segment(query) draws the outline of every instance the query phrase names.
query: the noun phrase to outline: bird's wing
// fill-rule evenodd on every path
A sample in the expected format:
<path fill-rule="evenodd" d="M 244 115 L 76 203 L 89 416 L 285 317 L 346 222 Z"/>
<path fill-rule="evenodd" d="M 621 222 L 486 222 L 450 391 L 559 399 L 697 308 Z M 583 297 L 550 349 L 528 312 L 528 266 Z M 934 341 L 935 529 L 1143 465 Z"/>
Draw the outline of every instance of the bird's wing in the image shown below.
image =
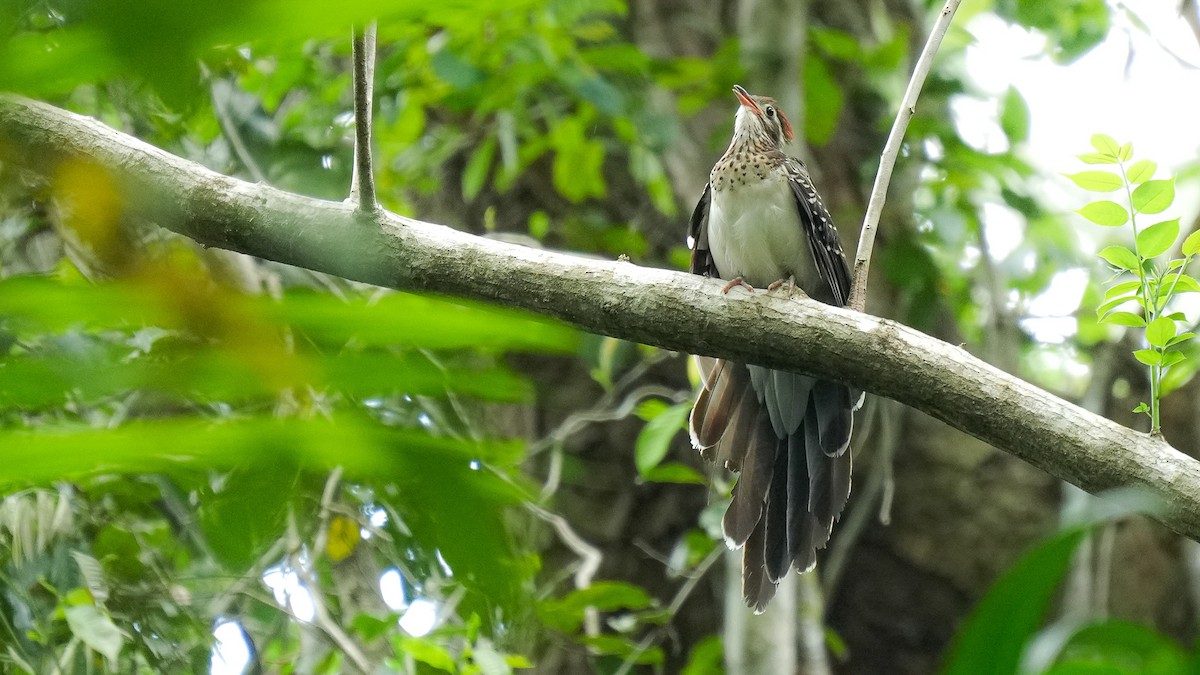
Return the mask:
<path fill-rule="evenodd" d="M 708 226 L 711 186 L 707 184 L 692 214 L 689 225 L 689 245 L 692 251 L 690 271 L 695 274 L 699 274 L 709 277 L 719 277 L 709 248 L 708 231 Z"/>
<path fill-rule="evenodd" d="M 829 304 L 845 306 L 848 301 L 851 283 L 849 267 L 845 259 L 837 232 L 820 196 L 813 186 L 807 168 L 800 160 L 788 156 L 784 165 L 788 175 L 789 182 L 816 267 L 822 279 L 828 284 L 832 300 Z M 819 293 L 807 292 L 811 297 L 822 299 Z"/>

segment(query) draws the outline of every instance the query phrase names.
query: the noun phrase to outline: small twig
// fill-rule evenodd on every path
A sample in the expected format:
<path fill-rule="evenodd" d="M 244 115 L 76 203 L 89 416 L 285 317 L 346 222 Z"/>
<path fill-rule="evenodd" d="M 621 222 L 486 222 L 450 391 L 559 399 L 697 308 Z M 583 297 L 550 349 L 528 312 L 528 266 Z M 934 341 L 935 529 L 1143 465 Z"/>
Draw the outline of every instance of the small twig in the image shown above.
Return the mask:
<path fill-rule="evenodd" d="M 314 565 L 326 548 L 328 537 L 328 531 L 333 501 L 340 483 L 343 469 L 340 465 L 333 469 L 328 477 L 322 493 L 318 518 L 318 526 L 314 537 L 313 550 L 311 554 L 311 561 Z"/>
<path fill-rule="evenodd" d="M 228 109 L 227 102 L 227 95 L 218 90 L 220 86 L 227 86 L 232 92 L 233 84 L 214 78 L 202 64 L 202 75 L 210 80 L 210 98 L 212 102 L 214 114 L 222 133 L 230 145 L 234 153 L 256 182 L 263 183 L 268 183 L 266 175 L 250 152 Z"/>
<path fill-rule="evenodd" d="M 925 80 L 931 68 L 933 58 L 949 26 L 961 0 L 948 0 L 930 34 L 927 42 L 918 60 L 885 145 L 861 232 L 854 265 L 854 279 L 849 302 L 850 308 L 860 311 L 864 309 L 869 266 L 877 227 L 880 218 L 893 171 L 908 124 L 915 113 L 915 106 Z"/>
<path fill-rule="evenodd" d="M 294 514 L 288 513 L 288 539 L 291 552 L 290 565 L 307 589 L 313 605 L 313 621 L 362 673 L 372 673 L 371 664 L 365 653 L 354 640 L 338 623 L 331 615 L 315 576 L 310 568 L 315 563 L 315 552 L 310 552 L 310 561 L 305 562 L 300 554 L 300 538 L 296 526 Z M 330 485 L 337 485 L 336 477 L 340 475 L 340 471 L 335 471 L 326 485 L 325 495 L 331 494 Z"/>
<path fill-rule="evenodd" d="M 666 612 L 668 619 L 674 618 L 700 581 L 715 562 L 722 557 L 725 550 L 724 546 L 717 544 L 713 549 L 696 567 L 692 573 L 686 576 L 686 580 L 677 592 L 668 606 Z M 637 659 L 654 644 L 660 631 L 653 631 L 638 643 L 636 647 L 630 652 L 614 675 L 627 675 L 636 664 Z"/>
<path fill-rule="evenodd" d="M 371 143 L 372 127 L 373 82 L 376 51 L 376 22 L 371 22 L 364 30 L 354 29 L 352 50 L 355 127 L 354 166 L 349 200 L 356 202 L 358 211 L 362 214 L 374 214 L 378 208 L 373 176 Z"/>
<path fill-rule="evenodd" d="M 583 589 L 590 586 L 603 558 L 600 549 L 587 542 L 575 531 L 564 517 L 531 503 L 526 503 L 526 508 L 535 515 L 553 526 L 561 541 L 580 558 L 579 567 L 573 576 L 576 589 Z M 585 610 L 585 632 L 593 637 L 599 634 L 599 622 L 598 613 L 590 607 Z"/>
<path fill-rule="evenodd" d="M 281 538 L 276 540 L 250 569 L 247 574 L 240 576 L 227 588 L 213 598 L 208 605 L 207 616 L 216 618 L 223 615 L 227 612 L 237 596 L 247 591 L 250 586 L 261 582 L 262 575 L 266 569 L 278 563 L 285 549 L 285 540 Z"/>

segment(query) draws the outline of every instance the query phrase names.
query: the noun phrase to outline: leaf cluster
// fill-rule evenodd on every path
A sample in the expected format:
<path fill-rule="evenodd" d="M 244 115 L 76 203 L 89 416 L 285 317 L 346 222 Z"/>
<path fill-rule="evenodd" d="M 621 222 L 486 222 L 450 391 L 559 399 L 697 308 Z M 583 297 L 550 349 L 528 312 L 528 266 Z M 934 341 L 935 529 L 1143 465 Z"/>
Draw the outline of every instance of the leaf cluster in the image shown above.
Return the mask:
<path fill-rule="evenodd" d="M 1133 160 L 1132 143 L 1119 144 L 1109 136 L 1097 133 L 1091 140 L 1094 151 L 1078 156 L 1086 164 L 1109 168 L 1082 171 L 1066 176 L 1076 185 L 1088 191 L 1100 193 L 1124 192 L 1124 200 L 1098 199 L 1079 209 L 1078 213 L 1094 223 L 1107 227 L 1131 226 L 1133 234 L 1133 247 L 1115 244 L 1102 249 L 1098 255 L 1112 268 L 1113 275 L 1097 313 L 1102 323 L 1145 329 L 1146 347 L 1134 351 L 1134 357 L 1151 369 L 1152 401 L 1136 409 L 1151 416 L 1153 431 L 1158 432 L 1158 400 L 1170 390 L 1172 382 L 1165 388 L 1161 387 L 1165 374 L 1186 360 L 1181 346 L 1194 337 L 1182 312 L 1170 311 L 1168 306 L 1177 294 L 1200 292 L 1200 283 L 1185 271 L 1200 248 L 1200 232 L 1192 232 L 1180 245 L 1180 257 L 1165 257 L 1180 240 L 1180 220 L 1176 218 L 1145 225 L 1138 222 L 1138 216 L 1161 214 L 1170 207 L 1175 197 L 1175 179 L 1153 179 L 1158 166 L 1149 159 Z M 1174 384 L 1180 383 L 1183 378 L 1176 376 Z"/>

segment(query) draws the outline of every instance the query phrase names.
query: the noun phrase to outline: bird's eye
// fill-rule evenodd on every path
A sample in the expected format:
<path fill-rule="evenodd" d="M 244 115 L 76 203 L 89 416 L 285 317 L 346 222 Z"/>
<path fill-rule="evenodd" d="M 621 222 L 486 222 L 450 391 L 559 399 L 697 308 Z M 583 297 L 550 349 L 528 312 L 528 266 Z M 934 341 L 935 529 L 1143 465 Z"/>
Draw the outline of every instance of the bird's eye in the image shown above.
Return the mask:
<path fill-rule="evenodd" d="M 766 106 L 765 108 L 765 112 L 768 117 L 773 117 L 775 113 L 773 106 Z"/>

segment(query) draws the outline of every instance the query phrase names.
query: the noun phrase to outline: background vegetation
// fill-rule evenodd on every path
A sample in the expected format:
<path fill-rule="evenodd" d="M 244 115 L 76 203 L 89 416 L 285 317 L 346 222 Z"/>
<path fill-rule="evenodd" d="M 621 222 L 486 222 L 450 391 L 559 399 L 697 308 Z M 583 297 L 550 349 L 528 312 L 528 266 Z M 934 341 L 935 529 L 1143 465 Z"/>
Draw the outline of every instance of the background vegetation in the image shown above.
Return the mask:
<path fill-rule="evenodd" d="M 390 292 L 197 245 L 135 218 L 104 167 L 81 161 L 46 167 L 0 140 L 0 659 L 11 672 L 227 672 L 213 656 L 215 630 L 227 661 L 244 644 L 246 672 L 678 672 L 1014 672 L 1184 672 L 1194 665 L 1200 551 L 1137 515 L 1096 516 L 1093 499 L 893 401 L 871 400 L 857 428 L 855 494 L 818 573 L 795 580 L 762 618 L 743 609 L 718 532 L 730 478 L 701 464 L 680 432 L 692 391 L 684 356 L 581 333 L 542 319 L 445 298 Z M 804 135 L 794 151 L 809 161 L 851 251 L 886 129 L 936 3 L 791 3 L 586 0 L 386 3 L 259 0 L 197 4 L 134 0 L 11 0 L 0 4 L 0 87 L 83 113 L 220 172 L 329 200 L 346 197 L 352 148 L 349 26 L 379 17 L 376 136 L 379 196 L 385 208 L 472 232 L 656 266 L 685 268 L 684 220 L 728 138 L 735 82 L 778 97 Z M 970 18 L 987 13 L 1042 35 L 1051 58 L 1070 64 L 1107 37 L 1116 16 L 1141 31 L 1134 11 L 1095 0 L 970 3 L 951 30 L 912 125 L 884 219 L 867 309 L 960 344 L 1013 373 L 1139 429 L 1149 425 L 1133 406 L 1152 397 L 1134 333 L 1097 321 L 1107 271 L 1073 211 L 1087 202 L 1050 203 L 1052 177 L 1028 162 L 1029 109 L 1018 90 L 988 95 L 963 67 Z M 1173 446 L 1196 453 L 1194 341 L 1170 345 L 1185 360 L 1162 376 L 1161 424 Z M 1078 269 L 1092 279 L 1067 331 L 1054 343 L 1038 341 L 1036 303 L 1058 275 Z M 990 104 L 1004 141 L 998 149 L 969 142 L 950 109 L 970 99 Z M 1021 228 L 1018 244 L 994 256 L 986 233 L 998 206 Z M 1181 191 L 1197 177 L 1194 165 L 1177 174 Z M 1139 129 L 1105 130 L 1136 141 Z"/>

